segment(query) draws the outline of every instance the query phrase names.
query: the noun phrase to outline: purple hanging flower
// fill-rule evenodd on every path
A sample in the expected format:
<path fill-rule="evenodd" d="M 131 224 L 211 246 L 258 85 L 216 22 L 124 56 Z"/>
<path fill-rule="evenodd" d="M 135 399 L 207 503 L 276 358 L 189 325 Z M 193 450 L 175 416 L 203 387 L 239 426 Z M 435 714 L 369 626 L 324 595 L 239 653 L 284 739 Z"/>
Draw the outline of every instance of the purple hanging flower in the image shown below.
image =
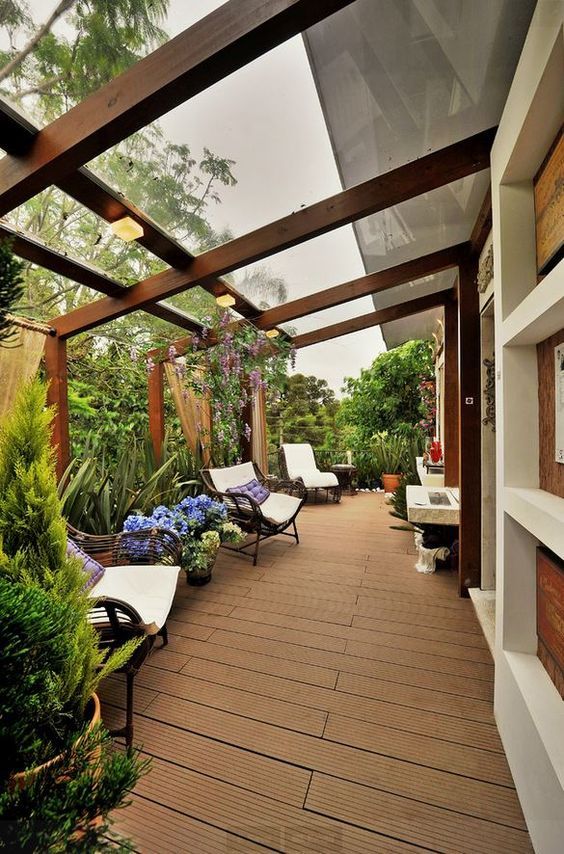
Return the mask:
<path fill-rule="evenodd" d="M 175 346 L 171 344 L 168 348 L 168 357 L 169 361 L 173 363 L 175 361 L 177 354 L 177 350 Z"/>
<path fill-rule="evenodd" d="M 130 358 L 133 363 L 137 363 L 138 362 L 139 354 L 137 348 L 131 346 L 130 351 Z"/>
<path fill-rule="evenodd" d="M 245 423 L 243 432 L 246 440 L 248 442 L 250 441 L 252 433 L 252 430 L 249 424 Z"/>
<path fill-rule="evenodd" d="M 228 326 L 230 322 L 230 315 L 228 311 L 226 311 L 221 314 L 220 319 L 220 328 L 224 328 Z"/>
<path fill-rule="evenodd" d="M 152 358 L 148 356 L 146 363 L 147 374 L 151 374 L 154 370 L 155 368 L 155 364 Z"/>

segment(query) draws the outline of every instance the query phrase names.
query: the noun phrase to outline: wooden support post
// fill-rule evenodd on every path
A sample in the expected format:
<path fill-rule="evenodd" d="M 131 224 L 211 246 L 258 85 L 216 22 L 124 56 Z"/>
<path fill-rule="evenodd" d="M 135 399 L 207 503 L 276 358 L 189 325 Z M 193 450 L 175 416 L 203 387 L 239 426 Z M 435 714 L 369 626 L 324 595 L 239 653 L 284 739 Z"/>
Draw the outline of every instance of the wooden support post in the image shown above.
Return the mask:
<path fill-rule="evenodd" d="M 151 439 L 156 461 L 160 463 L 162 456 L 162 448 L 164 440 L 165 430 L 164 395 L 164 366 L 162 362 L 155 363 L 148 375 L 148 400 L 149 428 Z"/>
<path fill-rule="evenodd" d="M 460 522 L 459 595 L 467 595 L 470 587 L 479 587 L 481 582 L 481 462 L 480 397 L 480 328 L 479 297 L 476 283 L 478 267 L 478 257 L 469 251 L 460 262 L 458 303 L 459 311 L 459 390 L 460 431 L 459 444 L 460 452 L 459 479 L 461 512 Z"/>
<path fill-rule="evenodd" d="M 445 486 L 459 486 L 459 390 L 458 367 L 458 305 L 455 295 L 445 302 L 444 313 L 444 428 Z"/>
<path fill-rule="evenodd" d="M 55 413 L 52 428 L 52 442 L 56 452 L 56 470 L 57 478 L 60 479 L 70 462 L 69 416 L 68 405 L 68 378 L 66 341 L 55 336 L 48 336 L 45 345 L 45 366 L 48 385 L 47 403 L 55 407 Z"/>

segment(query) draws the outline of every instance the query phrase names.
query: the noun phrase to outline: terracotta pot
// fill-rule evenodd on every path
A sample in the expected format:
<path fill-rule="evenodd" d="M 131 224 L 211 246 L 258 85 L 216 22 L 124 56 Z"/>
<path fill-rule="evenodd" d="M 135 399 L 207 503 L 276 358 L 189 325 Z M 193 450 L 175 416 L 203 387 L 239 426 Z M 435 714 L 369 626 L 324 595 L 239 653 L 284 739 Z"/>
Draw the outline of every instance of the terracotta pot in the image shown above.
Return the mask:
<path fill-rule="evenodd" d="M 59 755 L 48 761 L 36 767 L 14 774 L 11 779 L 11 786 L 22 789 L 40 773 L 61 759 L 61 753 Z M 101 715 L 100 701 L 96 693 L 93 693 L 86 708 L 85 717 L 88 721 L 88 732 L 90 732 L 96 725 L 100 723 Z"/>
<path fill-rule="evenodd" d="M 393 493 L 399 487 L 402 475 L 398 473 L 393 474 L 382 474 L 381 477 L 385 493 Z"/>

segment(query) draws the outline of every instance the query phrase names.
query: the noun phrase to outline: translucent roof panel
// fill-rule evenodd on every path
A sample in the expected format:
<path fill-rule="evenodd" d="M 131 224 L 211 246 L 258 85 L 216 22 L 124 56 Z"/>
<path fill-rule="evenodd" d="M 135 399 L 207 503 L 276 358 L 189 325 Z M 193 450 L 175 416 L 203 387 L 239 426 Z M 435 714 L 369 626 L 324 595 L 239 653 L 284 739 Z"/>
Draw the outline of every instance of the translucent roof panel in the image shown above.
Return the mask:
<path fill-rule="evenodd" d="M 160 224 L 195 253 L 253 230 L 340 191 L 342 187 L 303 41 L 300 37 L 288 41 L 178 107 L 89 164 L 94 171 L 144 209 Z"/>
<path fill-rule="evenodd" d="M 307 36 L 310 57 L 344 183 L 348 187 L 497 124 L 501 114 L 535 4 L 534 0 L 357 0 L 353 4 L 309 30 Z"/>

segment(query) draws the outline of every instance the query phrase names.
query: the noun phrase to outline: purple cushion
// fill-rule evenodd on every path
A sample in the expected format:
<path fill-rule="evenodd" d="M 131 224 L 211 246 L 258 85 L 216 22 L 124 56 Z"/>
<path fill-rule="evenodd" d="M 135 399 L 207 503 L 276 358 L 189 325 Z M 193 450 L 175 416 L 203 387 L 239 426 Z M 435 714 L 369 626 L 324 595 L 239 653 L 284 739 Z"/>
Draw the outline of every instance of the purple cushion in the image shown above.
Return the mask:
<path fill-rule="evenodd" d="M 258 504 L 262 504 L 267 499 L 270 494 L 269 490 L 255 479 L 254 479 L 246 483 L 239 486 L 229 488 L 225 491 L 228 493 L 238 493 L 251 498 Z"/>
<path fill-rule="evenodd" d="M 67 555 L 76 557 L 82 562 L 84 571 L 87 577 L 84 587 L 86 589 L 93 587 L 101 578 L 105 572 L 105 568 L 97 561 L 82 550 L 72 539 L 68 538 L 67 543 Z"/>

